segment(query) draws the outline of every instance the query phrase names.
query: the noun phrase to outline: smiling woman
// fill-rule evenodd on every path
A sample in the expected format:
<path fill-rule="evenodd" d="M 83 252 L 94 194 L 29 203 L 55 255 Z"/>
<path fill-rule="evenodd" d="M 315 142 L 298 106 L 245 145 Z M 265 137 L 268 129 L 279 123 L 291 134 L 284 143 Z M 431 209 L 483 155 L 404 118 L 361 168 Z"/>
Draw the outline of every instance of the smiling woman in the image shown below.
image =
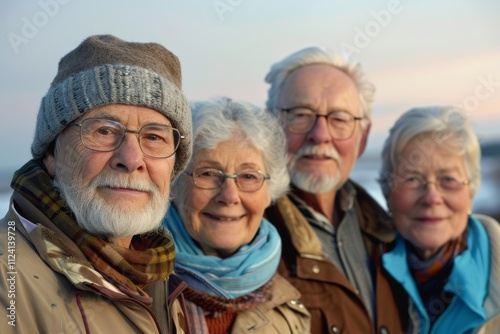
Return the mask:
<path fill-rule="evenodd" d="M 465 115 L 465 110 L 449 106 L 413 108 L 400 117 L 391 130 L 383 150 L 380 180 L 388 208 L 392 213 L 392 220 L 399 232 L 392 248 L 383 255 L 383 264 L 388 273 L 403 287 L 411 301 L 408 307 L 409 331 L 419 327 L 419 333 L 468 333 L 487 326 L 496 334 L 500 329 L 493 319 L 499 312 L 500 294 L 497 289 L 500 282 L 498 266 L 500 255 L 500 224 L 490 217 L 472 214 L 472 200 L 480 185 L 480 146 L 472 127 Z"/>
<path fill-rule="evenodd" d="M 239 142 L 239 137 L 235 136 L 218 144 L 215 148 L 198 151 L 190 167 L 193 171 L 191 180 L 182 179 L 189 195 L 185 195 L 184 200 L 175 202 L 189 234 L 199 245 L 206 255 L 210 255 L 226 258 L 232 255 L 243 245 L 250 243 L 260 227 L 265 208 L 270 204 L 267 182 L 270 178 L 265 172 L 260 172 L 266 170 L 262 154 L 256 149 Z M 235 174 L 234 180 L 229 180 L 232 176 L 226 173 Z M 279 241 L 274 245 L 279 247 Z"/>
<path fill-rule="evenodd" d="M 241 333 L 250 327 L 259 327 L 263 332 L 296 333 L 308 333 L 310 329 L 309 313 L 297 300 L 301 294 L 276 272 L 281 252 L 281 241 L 275 227 L 262 216 L 269 204 L 287 190 L 289 179 L 286 168 L 285 138 L 280 126 L 271 114 L 250 104 L 221 98 L 193 104 L 193 155 L 186 172 L 180 176 L 173 188 L 175 197 L 164 223 L 174 237 L 176 248 L 175 276 L 170 279 L 172 292 L 181 286 L 182 280 L 189 285 L 183 292 L 187 302 L 188 311 L 186 322 L 196 326 L 196 333 Z M 262 313 L 262 319 L 251 316 L 255 309 Z M 173 319 L 180 318 L 175 313 Z"/>

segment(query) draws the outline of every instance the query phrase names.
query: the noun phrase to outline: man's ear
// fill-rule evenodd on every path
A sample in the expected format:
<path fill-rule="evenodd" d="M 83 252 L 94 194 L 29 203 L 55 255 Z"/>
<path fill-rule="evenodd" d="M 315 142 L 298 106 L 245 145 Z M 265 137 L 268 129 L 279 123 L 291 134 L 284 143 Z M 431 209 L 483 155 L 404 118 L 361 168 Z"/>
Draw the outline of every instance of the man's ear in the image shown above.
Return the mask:
<path fill-rule="evenodd" d="M 364 151 L 367 145 L 369 132 L 370 132 L 371 125 L 371 121 L 366 127 L 367 128 L 362 129 L 361 139 L 360 140 L 358 153 L 358 157 L 360 157 Z"/>
<path fill-rule="evenodd" d="M 50 176 L 53 177 L 55 176 L 56 159 L 55 158 L 54 153 L 50 153 L 46 152 L 44 157 L 43 162 Z"/>

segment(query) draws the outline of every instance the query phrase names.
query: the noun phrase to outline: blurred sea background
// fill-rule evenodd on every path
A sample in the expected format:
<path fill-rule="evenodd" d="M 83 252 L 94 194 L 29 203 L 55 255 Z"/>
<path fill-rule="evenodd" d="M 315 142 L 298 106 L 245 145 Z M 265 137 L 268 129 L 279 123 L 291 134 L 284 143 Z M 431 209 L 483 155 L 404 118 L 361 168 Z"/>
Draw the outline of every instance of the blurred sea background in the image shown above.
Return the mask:
<path fill-rule="evenodd" d="M 475 196 L 474 201 L 473 212 L 485 214 L 493 217 L 500 221 L 500 140 L 482 143 L 482 157 L 481 161 L 482 177 L 481 185 L 478 192 Z M 385 207 L 385 202 L 377 180 L 380 167 L 380 154 L 376 154 L 373 152 L 366 152 L 358 161 L 351 175 L 352 179 L 358 182 L 365 187 L 380 204 Z M 3 217 L 7 211 L 12 190 L 10 184 L 14 170 L 0 170 L 0 217 Z"/>

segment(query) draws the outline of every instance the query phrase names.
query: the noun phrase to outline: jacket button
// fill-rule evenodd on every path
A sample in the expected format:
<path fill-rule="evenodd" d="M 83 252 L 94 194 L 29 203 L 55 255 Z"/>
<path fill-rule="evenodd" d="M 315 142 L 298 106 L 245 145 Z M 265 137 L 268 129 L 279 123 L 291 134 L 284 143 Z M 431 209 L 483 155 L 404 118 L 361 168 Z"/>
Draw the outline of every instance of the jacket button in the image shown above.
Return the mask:
<path fill-rule="evenodd" d="M 320 267 L 317 265 L 313 265 L 312 268 L 312 272 L 316 274 L 320 272 Z"/>
<path fill-rule="evenodd" d="M 304 305 L 302 304 L 303 303 L 297 300 L 291 300 L 290 302 L 291 304 L 296 306 L 300 308 L 304 308 Z"/>
<path fill-rule="evenodd" d="M 340 333 L 340 329 L 335 325 L 334 324 L 331 328 L 331 332 L 335 334 Z"/>
<path fill-rule="evenodd" d="M 381 326 L 379 330 L 379 333 L 382 334 L 389 334 L 389 329 L 388 331 L 387 327 L 383 326 Z"/>

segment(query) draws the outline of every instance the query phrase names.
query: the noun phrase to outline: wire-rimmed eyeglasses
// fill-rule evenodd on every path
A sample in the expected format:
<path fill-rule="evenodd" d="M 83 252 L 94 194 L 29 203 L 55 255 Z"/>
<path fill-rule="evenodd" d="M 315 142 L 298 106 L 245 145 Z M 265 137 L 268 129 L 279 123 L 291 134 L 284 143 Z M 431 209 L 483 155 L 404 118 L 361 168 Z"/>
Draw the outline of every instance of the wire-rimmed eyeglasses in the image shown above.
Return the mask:
<path fill-rule="evenodd" d="M 167 125 L 151 124 L 145 125 L 139 131 L 127 129 L 124 125 L 119 122 L 111 120 L 98 118 L 87 118 L 80 123 L 74 122 L 69 125 L 80 127 L 80 138 L 84 147 L 94 151 L 107 152 L 116 150 L 123 142 L 126 133 L 132 133 L 137 136 L 140 148 L 145 155 L 156 158 L 167 158 L 173 155 L 179 147 L 180 140 L 184 138 L 177 129 Z"/>
<path fill-rule="evenodd" d="M 442 176 L 438 177 L 435 181 L 428 181 L 422 177 L 416 176 L 410 176 L 397 181 L 397 187 L 401 189 L 414 191 L 417 190 L 423 190 L 427 188 L 431 184 L 435 184 L 436 188 L 442 191 L 457 191 L 462 189 L 466 185 L 470 184 L 470 180 L 459 180 L 451 176 Z"/>
<path fill-rule="evenodd" d="M 258 170 L 245 170 L 232 174 L 227 174 L 220 170 L 212 168 L 200 168 L 190 172 L 186 171 L 184 173 L 192 177 L 194 184 L 201 189 L 217 189 L 221 187 L 227 177 L 228 178 L 234 179 L 239 189 L 244 192 L 251 192 L 259 190 L 261 188 L 265 181 L 270 179 L 270 176 Z"/>
<path fill-rule="evenodd" d="M 358 117 L 354 116 L 348 112 L 343 110 L 333 111 L 325 115 L 320 115 L 309 107 L 297 106 L 298 107 L 283 108 L 279 110 L 286 113 L 286 118 L 285 118 L 287 127 L 290 132 L 302 134 L 307 133 L 314 127 L 319 117 L 324 117 L 327 121 L 331 136 L 335 139 L 340 140 L 345 140 L 350 138 L 354 132 L 355 122 L 363 119 L 363 117 Z"/>

